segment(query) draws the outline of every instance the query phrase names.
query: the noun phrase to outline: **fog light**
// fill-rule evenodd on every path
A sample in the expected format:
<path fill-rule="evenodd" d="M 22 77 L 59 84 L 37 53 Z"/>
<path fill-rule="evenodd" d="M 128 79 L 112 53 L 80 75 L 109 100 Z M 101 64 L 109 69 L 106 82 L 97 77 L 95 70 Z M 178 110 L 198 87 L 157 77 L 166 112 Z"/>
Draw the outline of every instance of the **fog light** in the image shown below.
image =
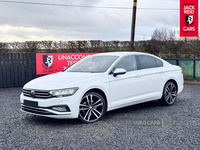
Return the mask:
<path fill-rule="evenodd" d="M 65 107 L 59 106 L 61 107 L 57 106 L 56 107 L 52 107 L 52 109 L 58 111 L 62 112 L 66 112 L 67 110 L 67 108 Z"/>

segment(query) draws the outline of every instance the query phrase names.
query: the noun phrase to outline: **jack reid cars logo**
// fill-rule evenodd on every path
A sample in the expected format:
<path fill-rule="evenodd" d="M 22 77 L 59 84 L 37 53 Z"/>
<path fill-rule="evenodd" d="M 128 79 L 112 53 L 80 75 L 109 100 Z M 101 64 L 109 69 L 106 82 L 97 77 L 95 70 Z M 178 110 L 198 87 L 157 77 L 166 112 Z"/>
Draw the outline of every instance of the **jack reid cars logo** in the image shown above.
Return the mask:
<path fill-rule="evenodd" d="M 193 5 L 184 5 L 184 10 L 185 20 L 184 24 L 187 26 L 183 27 L 183 31 L 191 32 L 195 32 L 195 27 L 193 26 L 194 22 L 194 18 L 193 14 L 195 13 L 195 6 Z"/>
<path fill-rule="evenodd" d="M 198 0 L 180 0 L 180 37 L 198 37 Z"/>
<path fill-rule="evenodd" d="M 43 62 L 42 66 L 46 69 L 52 69 L 54 67 L 53 60 L 53 55 L 43 55 Z"/>

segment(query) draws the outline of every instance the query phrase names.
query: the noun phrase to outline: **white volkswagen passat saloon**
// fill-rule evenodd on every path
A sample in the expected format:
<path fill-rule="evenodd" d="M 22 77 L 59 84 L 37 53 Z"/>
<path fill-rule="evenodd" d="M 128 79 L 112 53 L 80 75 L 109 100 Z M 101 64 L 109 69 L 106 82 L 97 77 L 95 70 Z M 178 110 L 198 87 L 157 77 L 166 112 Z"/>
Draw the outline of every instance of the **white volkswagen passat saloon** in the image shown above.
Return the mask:
<path fill-rule="evenodd" d="M 23 91 L 20 97 L 22 111 L 36 115 L 54 118 L 77 118 L 86 123 L 91 123 L 97 121 L 102 118 L 105 112 L 135 104 L 141 103 L 154 100 L 158 100 L 166 105 L 172 105 L 175 103 L 177 96 L 183 89 L 183 70 L 178 66 L 172 65 L 158 57 L 149 54 L 136 52 L 115 52 L 111 53 L 104 53 L 92 55 L 84 58 L 68 68 L 64 71 L 57 73 L 40 77 L 29 82 L 23 87 Z"/>

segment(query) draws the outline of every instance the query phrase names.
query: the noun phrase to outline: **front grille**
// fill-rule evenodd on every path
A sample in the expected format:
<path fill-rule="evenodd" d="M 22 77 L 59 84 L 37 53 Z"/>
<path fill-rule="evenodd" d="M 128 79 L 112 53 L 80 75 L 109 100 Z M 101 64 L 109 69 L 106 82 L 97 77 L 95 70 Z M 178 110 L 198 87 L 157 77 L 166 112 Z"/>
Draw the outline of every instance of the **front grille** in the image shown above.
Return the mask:
<path fill-rule="evenodd" d="M 47 98 L 51 98 L 54 96 L 50 94 L 49 91 L 45 91 L 33 90 L 23 89 L 23 92 L 24 96 L 36 98 L 46 99 Z"/>

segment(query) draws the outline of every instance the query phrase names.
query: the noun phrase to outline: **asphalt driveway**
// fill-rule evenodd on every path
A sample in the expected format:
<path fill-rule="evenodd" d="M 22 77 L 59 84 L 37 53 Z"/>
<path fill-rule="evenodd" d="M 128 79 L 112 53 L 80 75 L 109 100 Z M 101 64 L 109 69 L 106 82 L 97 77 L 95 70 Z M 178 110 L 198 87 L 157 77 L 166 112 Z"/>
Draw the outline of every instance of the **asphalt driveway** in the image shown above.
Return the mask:
<path fill-rule="evenodd" d="M 22 88 L 6 88 L 0 89 L 0 150 L 36 150 L 43 150 L 48 149 L 48 150 L 93 149 L 107 149 L 111 150 L 122 149 L 135 149 L 139 150 L 148 149 L 169 149 L 173 150 L 178 149 L 193 149 L 191 150 L 199 149 L 200 145 L 200 85 L 195 85 L 185 84 L 184 91 L 178 95 L 177 101 L 174 105 L 169 107 L 160 105 L 158 101 L 149 102 L 124 108 L 109 112 L 107 112 L 101 121 L 91 124 L 82 124 L 78 119 L 66 120 L 58 120 L 26 114 L 20 111 L 20 103 L 19 98 Z"/>

